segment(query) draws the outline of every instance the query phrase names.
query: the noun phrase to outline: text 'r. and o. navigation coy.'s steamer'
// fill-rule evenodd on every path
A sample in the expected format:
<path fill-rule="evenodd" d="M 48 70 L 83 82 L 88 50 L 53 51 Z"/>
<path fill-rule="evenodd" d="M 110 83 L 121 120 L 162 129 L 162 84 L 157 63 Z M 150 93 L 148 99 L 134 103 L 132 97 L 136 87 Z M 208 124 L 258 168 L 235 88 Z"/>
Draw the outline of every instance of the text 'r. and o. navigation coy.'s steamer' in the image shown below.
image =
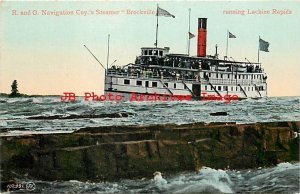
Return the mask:
<path fill-rule="evenodd" d="M 179 95 L 186 96 L 191 96 L 193 99 L 200 100 L 203 94 L 216 96 L 235 95 L 241 99 L 246 98 L 261 98 L 267 96 L 267 77 L 262 68 L 260 63 L 244 62 L 238 62 L 225 58 L 224 60 L 218 59 L 217 46 L 215 56 L 210 56 L 206 55 L 206 48 L 207 18 L 198 18 L 198 31 L 197 56 L 190 56 L 187 54 L 172 54 L 169 47 L 160 48 L 156 46 L 154 47 L 141 47 L 141 55 L 136 58 L 135 62 L 121 67 L 112 66 L 106 70 L 105 81 L 105 94 L 122 95 L 124 100 L 129 100 L 133 92 L 137 95 L 150 95 L 152 94 L 164 96 L 175 96 Z"/>

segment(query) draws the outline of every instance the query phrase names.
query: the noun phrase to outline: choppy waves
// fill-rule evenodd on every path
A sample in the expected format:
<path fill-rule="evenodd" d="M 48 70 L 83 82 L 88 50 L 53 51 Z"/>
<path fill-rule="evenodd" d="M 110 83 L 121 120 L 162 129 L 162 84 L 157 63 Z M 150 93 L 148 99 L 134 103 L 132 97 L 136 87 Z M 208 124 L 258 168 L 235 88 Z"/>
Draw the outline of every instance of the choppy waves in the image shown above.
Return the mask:
<path fill-rule="evenodd" d="M 276 192 L 283 193 L 295 193 L 299 192 L 300 170 L 300 163 L 281 163 L 274 167 L 270 168 L 263 168 L 239 171 L 233 170 L 218 170 L 207 167 L 202 167 L 198 172 L 192 173 L 184 173 L 174 176 L 168 176 L 163 174 L 163 177 L 151 179 L 131 180 L 122 180 L 118 182 L 82 182 L 74 180 L 60 182 L 56 181 L 52 182 L 40 181 L 33 181 L 36 185 L 36 192 L 49 193 L 250 193 L 259 193 L 263 192 L 272 193 Z M 27 180 L 19 180 L 23 182 Z"/>
<path fill-rule="evenodd" d="M 10 133 L 17 133 L 21 131 L 44 132 L 72 131 L 84 127 L 120 125 L 138 125 L 161 124 L 169 123 L 182 124 L 198 122 L 225 122 L 248 123 L 278 121 L 298 121 L 300 113 L 300 106 L 299 108 L 300 97 L 275 97 L 256 100 L 252 99 L 231 102 L 229 105 L 224 102 L 202 101 L 168 102 L 124 102 L 120 103 L 114 102 L 87 102 L 80 98 L 74 103 L 69 103 L 61 102 L 59 97 L 43 97 L 21 98 L 1 98 L 0 100 L 0 129 L 4 129 L 10 131 Z M 228 116 L 213 116 L 208 113 L 219 112 L 227 112 Z"/>

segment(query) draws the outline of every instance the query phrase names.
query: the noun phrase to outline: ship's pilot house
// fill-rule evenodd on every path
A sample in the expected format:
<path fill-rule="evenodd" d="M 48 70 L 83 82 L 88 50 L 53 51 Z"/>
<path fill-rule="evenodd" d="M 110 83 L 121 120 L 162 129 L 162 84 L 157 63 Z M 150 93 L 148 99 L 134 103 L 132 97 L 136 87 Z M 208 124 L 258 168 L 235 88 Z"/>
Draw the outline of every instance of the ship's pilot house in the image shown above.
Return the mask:
<path fill-rule="evenodd" d="M 154 56 L 159 57 L 159 58 L 164 56 L 169 53 L 170 48 L 168 47 L 161 48 L 153 47 L 155 48 L 147 47 L 143 47 L 142 49 L 141 47 L 142 54 L 141 52 L 141 56 L 146 57 L 152 57 Z"/>
<path fill-rule="evenodd" d="M 148 64 L 157 65 L 163 62 L 163 58 L 169 53 L 170 48 L 168 47 L 161 48 L 153 47 L 144 47 L 142 48 L 141 49 L 141 56 L 136 59 L 139 59 L 135 62 L 137 63 L 144 64 Z"/>

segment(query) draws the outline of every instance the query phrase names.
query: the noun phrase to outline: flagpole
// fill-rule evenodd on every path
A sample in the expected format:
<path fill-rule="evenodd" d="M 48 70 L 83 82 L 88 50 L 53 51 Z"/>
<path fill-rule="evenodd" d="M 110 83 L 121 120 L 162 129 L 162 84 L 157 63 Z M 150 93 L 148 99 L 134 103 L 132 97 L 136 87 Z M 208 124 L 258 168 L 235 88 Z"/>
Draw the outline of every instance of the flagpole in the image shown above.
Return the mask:
<path fill-rule="evenodd" d="M 158 42 L 157 44 L 158 41 L 158 3 L 157 6 L 157 10 L 156 14 L 157 18 L 156 33 L 156 39 L 155 46 L 157 47 Z"/>
<path fill-rule="evenodd" d="M 108 34 L 108 45 L 107 58 L 107 68 L 108 70 L 109 56 L 110 52 L 109 54 L 110 51 L 110 47 L 109 49 L 110 44 L 109 46 L 110 42 L 110 34 Z"/>
<path fill-rule="evenodd" d="M 188 57 L 190 54 L 190 36 L 189 38 L 190 34 L 190 16 L 191 10 L 189 7 L 189 24 L 188 28 L 189 26 L 188 31 Z"/>
<path fill-rule="evenodd" d="M 259 35 L 259 39 L 258 50 L 258 62 L 259 64 L 260 51 L 260 37 Z"/>
<path fill-rule="evenodd" d="M 227 38 L 226 51 L 226 61 L 228 58 L 228 41 L 229 31 L 227 29 Z"/>

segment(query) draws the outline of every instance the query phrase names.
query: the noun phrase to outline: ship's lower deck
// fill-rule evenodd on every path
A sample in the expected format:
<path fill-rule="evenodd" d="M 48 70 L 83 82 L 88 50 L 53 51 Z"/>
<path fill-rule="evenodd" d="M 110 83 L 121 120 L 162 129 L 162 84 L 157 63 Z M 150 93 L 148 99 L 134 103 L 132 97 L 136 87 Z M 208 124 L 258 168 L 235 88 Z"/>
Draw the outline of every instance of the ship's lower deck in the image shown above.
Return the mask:
<path fill-rule="evenodd" d="M 105 79 L 105 94 L 113 94 L 122 96 L 122 99 L 126 101 L 134 99 L 157 99 L 159 95 L 161 100 L 179 100 L 173 97 L 180 96 L 180 99 L 195 99 L 193 100 L 213 99 L 218 100 L 218 97 L 232 97 L 241 99 L 250 98 L 261 98 L 267 96 L 267 83 L 257 80 L 242 80 L 226 79 L 222 80 L 212 79 L 208 80 L 202 79 L 190 81 L 188 80 L 172 80 L 157 78 L 139 78 L 123 76 L 107 75 Z M 150 95 L 154 95 L 157 97 L 146 97 Z"/>

